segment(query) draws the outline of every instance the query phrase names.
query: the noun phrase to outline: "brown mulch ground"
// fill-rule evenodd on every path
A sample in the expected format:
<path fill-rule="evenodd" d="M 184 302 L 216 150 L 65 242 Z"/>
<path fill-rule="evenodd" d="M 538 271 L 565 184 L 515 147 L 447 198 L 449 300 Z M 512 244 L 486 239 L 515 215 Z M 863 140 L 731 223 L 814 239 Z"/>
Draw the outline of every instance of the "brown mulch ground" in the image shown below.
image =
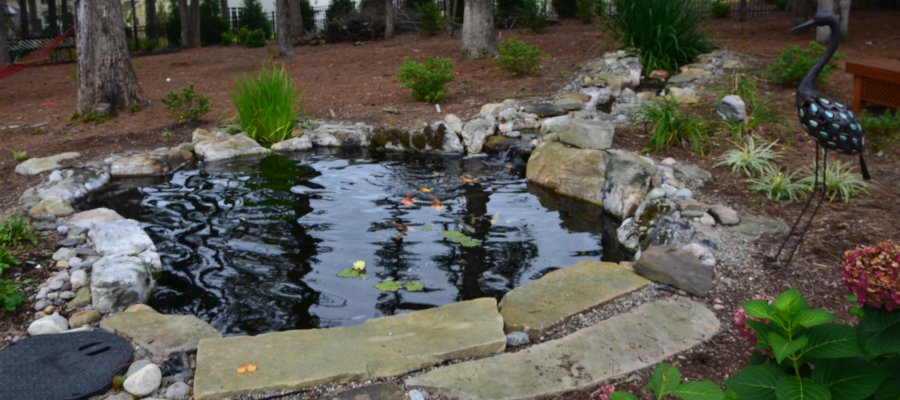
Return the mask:
<path fill-rule="evenodd" d="M 382 126 L 413 126 L 441 118 L 431 105 L 412 101 L 394 77 L 404 57 L 445 56 L 453 58 L 458 75 L 440 109 L 463 116 L 475 113 L 483 103 L 510 97 L 546 96 L 552 94 L 573 77 L 580 64 L 602 53 L 604 45 L 612 45 L 596 28 L 567 20 L 539 35 L 523 31 L 502 31 L 502 37 L 518 37 L 538 45 L 551 56 L 543 63 L 541 76 L 512 79 L 488 61 L 463 61 L 458 58 L 458 38 L 423 38 L 404 34 L 392 41 L 296 48 L 297 56 L 282 61 L 295 81 L 305 88 L 303 113 L 315 118 L 360 121 Z M 717 273 L 724 283 L 705 299 L 711 307 L 717 299 L 724 308 L 717 311 L 724 331 L 704 345 L 668 361 L 680 366 L 688 379 L 708 378 L 720 382 L 749 361 L 749 346 L 742 342 L 730 325 L 730 318 L 739 303 L 759 293 L 774 295 L 790 287 L 798 287 L 811 303 L 847 317 L 839 271 L 841 253 L 859 244 L 871 244 L 882 239 L 900 240 L 900 171 L 896 158 L 866 155 L 873 180 L 869 193 L 849 203 L 824 203 L 790 270 L 763 269 L 759 258 L 741 268 L 718 268 Z M 21 192 L 39 180 L 14 174 L 12 151 L 25 150 L 33 156 L 45 156 L 65 151 L 78 151 L 84 154 L 79 162 L 126 150 L 150 149 L 189 140 L 191 128 L 174 125 L 159 102 L 135 114 L 125 114 L 100 125 L 66 122 L 75 105 L 74 63 L 30 68 L 0 84 L 0 211 L 12 207 Z M 209 96 L 212 108 L 203 124 L 224 123 L 234 113 L 228 95 L 238 74 L 255 71 L 270 59 L 269 50 L 213 47 L 134 58 L 134 66 L 144 92 L 154 100 L 193 81 L 198 92 Z M 789 15 L 780 13 L 756 17 L 745 23 L 715 20 L 705 23 L 723 46 L 749 55 L 749 62 L 761 68 L 771 63 L 777 53 L 790 44 L 804 45 L 812 37 L 787 35 Z M 721 201 L 747 214 L 760 214 L 792 221 L 803 205 L 772 202 L 746 192 L 746 184 L 715 165 L 714 157 L 698 157 L 678 148 L 660 155 L 674 157 L 678 160 L 697 163 L 715 174 L 715 182 L 701 190 L 701 197 L 709 202 Z M 874 57 L 900 58 L 900 34 L 895 30 L 900 11 L 853 11 L 850 38 L 839 50 L 851 59 Z M 810 162 L 815 146 L 795 124 L 792 89 L 765 84 L 760 87 L 771 107 L 787 114 L 786 128 L 762 130 L 769 139 L 780 139 L 786 155 L 781 164 L 794 169 Z M 821 93 L 849 103 L 853 81 L 840 67 Z M 638 132 L 620 133 L 616 145 L 637 150 L 645 140 Z M 0 338 L 10 327 L 21 327 L 25 319 L 20 315 L 0 315 Z M 769 254 L 781 238 L 760 240 L 750 251 Z M 587 399 L 588 391 L 559 397 L 567 399 Z M 47 258 L 34 253 L 24 258 L 42 262 Z M 168 129 L 174 134 L 168 141 L 162 133 Z M 396 109 L 400 114 L 385 113 L 386 107 Z M 711 156 L 721 154 L 722 148 L 715 148 Z"/>

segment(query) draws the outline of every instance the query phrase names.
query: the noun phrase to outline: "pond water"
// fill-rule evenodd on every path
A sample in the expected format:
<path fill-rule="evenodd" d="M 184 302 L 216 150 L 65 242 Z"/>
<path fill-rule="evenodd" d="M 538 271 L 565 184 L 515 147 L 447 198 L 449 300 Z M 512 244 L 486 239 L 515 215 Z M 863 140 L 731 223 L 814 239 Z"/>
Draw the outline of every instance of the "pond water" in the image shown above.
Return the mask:
<path fill-rule="evenodd" d="M 197 315 L 228 335 L 352 325 L 374 317 L 428 308 L 462 300 L 488 296 L 499 299 L 506 292 L 552 270 L 585 260 L 620 260 L 623 254 L 615 247 L 615 221 L 605 216 L 599 208 L 555 196 L 527 183 L 522 160 L 498 157 L 466 158 L 416 154 L 323 150 L 289 156 L 273 155 L 263 159 L 238 161 L 177 172 L 168 180 L 118 180 L 80 207 L 84 209 L 103 206 L 140 221 L 156 243 L 165 269 L 149 304 L 160 312 Z M 387 280 L 423 285 L 421 291 L 380 292 L 374 285 Z M 365 260 L 368 279 L 342 278 L 337 273 Z"/>

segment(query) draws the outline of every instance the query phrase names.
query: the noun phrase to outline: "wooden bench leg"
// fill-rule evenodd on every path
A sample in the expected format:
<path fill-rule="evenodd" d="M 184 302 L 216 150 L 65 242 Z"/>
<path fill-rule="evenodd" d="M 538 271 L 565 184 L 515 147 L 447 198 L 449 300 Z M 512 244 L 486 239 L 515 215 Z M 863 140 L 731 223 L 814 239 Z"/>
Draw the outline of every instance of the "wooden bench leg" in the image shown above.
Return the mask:
<path fill-rule="evenodd" d="M 854 77 L 854 91 L 852 103 L 851 107 L 854 113 L 861 113 L 863 103 L 862 98 L 862 78 L 858 75 Z"/>

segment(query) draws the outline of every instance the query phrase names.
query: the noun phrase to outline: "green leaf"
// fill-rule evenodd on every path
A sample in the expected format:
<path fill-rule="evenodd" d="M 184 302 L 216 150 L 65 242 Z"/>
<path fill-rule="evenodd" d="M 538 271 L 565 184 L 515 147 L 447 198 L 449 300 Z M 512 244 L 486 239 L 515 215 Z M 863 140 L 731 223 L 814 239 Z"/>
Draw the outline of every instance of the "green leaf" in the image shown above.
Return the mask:
<path fill-rule="evenodd" d="M 793 322 L 804 327 L 809 328 L 831 322 L 837 319 L 836 316 L 822 309 L 809 309 L 801 311 L 794 317 Z"/>
<path fill-rule="evenodd" d="M 411 281 L 405 283 L 405 290 L 409 291 L 410 292 L 416 292 L 424 290 L 424 286 L 421 282 L 417 281 Z"/>
<path fill-rule="evenodd" d="M 882 310 L 867 308 L 864 315 L 860 320 L 857 326 L 857 335 L 861 348 L 867 355 L 876 356 L 892 353 L 900 353 L 900 311 L 896 311 L 890 312 Z"/>
<path fill-rule="evenodd" d="M 452 242 L 457 243 L 465 247 L 476 247 L 480 245 L 481 241 L 470 237 L 460 232 L 456 231 L 443 231 L 442 236 L 446 238 Z"/>
<path fill-rule="evenodd" d="M 769 303 L 765 300 L 753 300 L 742 303 L 741 306 L 746 312 L 747 316 L 759 319 L 771 320 L 772 316 Z"/>
<path fill-rule="evenodd" d="M 824 324 L 809 329 L 806 336 L 810 338 L 803 355 L 812 358 L 828 358 L 826 359 L 852 357 L 862 355 L 862 351 L 859 347 L 854 327 L 840 324 Z"/>
<path fill-rule="evenodd" d="M 772 303 L 772 308 L 782 315 L 786 317 L 795 315 L 801 311 L 806 310 L 809 308 L 806 301 L 796 288 L 791 288 L 778 296 Z"/>
<path fill-rule="evenodd" d="M 608 396 L 609 400 L 639 400 L 639 398 L 631 393 L 619 391 L 614 391 Z"/>
<path fill-rule="evenodd" d="M 399 281 L 390 280 L 384 281 L 375 285 L 378 290 L 382 292 L 394 292 L 398 291 L 403 287 L 403 283 Z"/>
<path fill-rule="evenodd" d="M 353 268 L 347 268 L 337 273 L 338 277 L 364 280 L 368 279 L 368 275 L 361 271 L 354 270 Z"/>
<path fill-rule="evenodd" d="M 802 336 L 792 341 L 789 341 L 778 333 L 774 332 L 770 332 L 768 336 L 768 341 L 775 356 L 778 363 L 780 364 L 784 359 L 806 346 L 808 342 L 808 338 L 806 336 Z"/>
<path fill-rule="evenodd" d="M 429 232 L 434 230 L 434 229 L 431 225 L 425 224 L 420 227 L 421 230 L 425 232 Z"/>
<path fill-rule="evenodd" d="M 649 382 L 647 388 L 657 395 L 660 398 L 669 394 L 673 389 L 679 385 L 682 376 L 678 369 L 666 363 L 661 363 L 657 365 Z"/>
<path fill-rule="evenodd" d="M 825 386 L 817 384 L 806 378 L 799 378 L 795 376 L 783 375 L 776 386 L 776 400 L 830 400 L 832 397 L 828 390 Z"/>
<path fill-rule="evenodd" d="M 770 364 L 764 364 L 762 365 L 756 365 L 744 368 L 726 381 L 728 388 L 738 394 L 741 400 L 772 400 L 776 399 L 776 395 L 775 391 L 778 381 L 785 375 L 777 366 Z"/>
<path fill-rule="evenodd" d="M 683 400 L 721 400 L 725 398 L 725 394 L 716 384 L 708 380 L 697 382 L 686 382 L 678 386 L 671 391 L 670 395 L 677 397 Z"/>
<path fill-rule="evenodd" d="M 811 377 L 813 382 L 827 387 L 834 398 L 845 400 L 860 400 L 865 399 L 876 392 L 884 381 L 889 377 L 880 367 L 860 358 L 849 358 L 836 360 L 821 360 L 816 362 Z"/>
<path fill-rule="evenodd" d="M 887 379 L 878 390 L 875 395 L 875 400 L 900 400 L 900 379 Z"/>

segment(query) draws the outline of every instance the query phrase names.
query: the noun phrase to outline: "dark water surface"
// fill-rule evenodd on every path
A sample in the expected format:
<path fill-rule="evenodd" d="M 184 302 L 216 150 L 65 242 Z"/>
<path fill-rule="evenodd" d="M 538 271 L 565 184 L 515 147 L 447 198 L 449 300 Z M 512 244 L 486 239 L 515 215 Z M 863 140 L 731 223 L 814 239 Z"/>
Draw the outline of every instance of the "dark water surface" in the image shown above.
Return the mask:
<path fill-rule="evenodd" d="M 251 334 L 301 328 L 316 328 L 357 324 L 369 318 L 429 308 L 457 301 L 487 296 L 500 298 L 505 292 L 551 271 L 582 260 L 622 258 L 605 237 L 614 238 L 615 225 L 597 208 L 555 196 L 526 183 L 522 161 L 496 158 L 464 158 L 414 154 L 372 153 L 333 150 L 233 162 L 178 172 L 169 181 L 119 180 L 81 207 L 106 206 L 142 223 L 156 243 L 165 267 L 149 305 L 164 313 L 195 314 L 227 334 Z M 383 293 L 373 286 L 386 279 L 422 282 L 424 291 Z M 340 278 L 336 274 L 358 260 L 366 261 L 369 280 Z M 464 247 L 443 237 L 443 231 L 459 231 L 483 243 L 478 247 Z M 437 197 L 442 207 L 433 206 Z"/>

